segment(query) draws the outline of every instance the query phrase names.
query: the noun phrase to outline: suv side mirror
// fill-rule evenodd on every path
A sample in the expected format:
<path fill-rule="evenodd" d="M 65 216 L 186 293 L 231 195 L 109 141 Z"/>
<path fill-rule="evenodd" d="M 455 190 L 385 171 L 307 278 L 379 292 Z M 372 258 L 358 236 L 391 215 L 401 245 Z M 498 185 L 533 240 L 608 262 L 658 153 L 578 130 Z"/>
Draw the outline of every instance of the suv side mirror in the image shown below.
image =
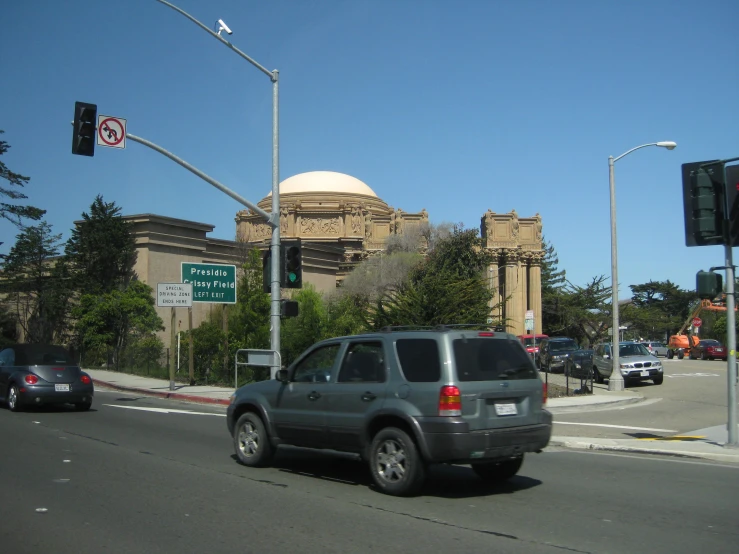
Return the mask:
<path fill-rule="evenodd" d="M 279 369 L 275 376 L 276 380 L 277 380 L 283 383 L 287 383 L 288 381 L 288 371 L 285 369 Z"/>

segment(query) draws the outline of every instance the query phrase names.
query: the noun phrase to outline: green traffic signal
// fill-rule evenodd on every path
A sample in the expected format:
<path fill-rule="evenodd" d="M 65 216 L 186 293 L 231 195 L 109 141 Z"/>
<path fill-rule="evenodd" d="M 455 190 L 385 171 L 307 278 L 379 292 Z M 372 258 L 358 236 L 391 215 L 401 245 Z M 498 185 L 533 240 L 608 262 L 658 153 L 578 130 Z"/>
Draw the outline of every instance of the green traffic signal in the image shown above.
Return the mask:
<path fill-rule="evenodd" d="M 283 286 L 286 288 L 302 288 L 302 262 L 301 247 L 294 245 L 284 246 L 284 278 Z"/>

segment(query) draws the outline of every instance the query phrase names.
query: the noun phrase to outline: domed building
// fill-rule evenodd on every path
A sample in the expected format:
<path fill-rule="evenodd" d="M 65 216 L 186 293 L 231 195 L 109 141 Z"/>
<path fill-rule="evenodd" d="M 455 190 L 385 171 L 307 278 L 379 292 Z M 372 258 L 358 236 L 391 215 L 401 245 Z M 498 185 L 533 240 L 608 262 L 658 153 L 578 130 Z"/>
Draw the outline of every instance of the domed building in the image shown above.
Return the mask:
<path fill-rule="evenodd" d="M 367 184 L 352 176 L 330 171 L 313 171 L 289 177 L 280 184 L 280 231 L 282 243 L 299 242 L 302 250 L 303 280 L 323 292 L 335 289 L 358 262 L 385 249 L 388 237 L 401 234 L 429 219 L 425 208 L 418 212 L 409 212 L 389 206 Z M 236 241 L 210 238 L 215 225 L 150 214 L 124 216 L 132 225 L 138 256 L 134 269 L 140 279 L 156 289 L 158 283 L 178 283 L 182 280 L 181 264 L 189 262 L 240 266 L 244 259 L 244 245 L 267 251 L 271 240 L 271 227 L 249 209 L 236 213 Z M 494 254 L 495 261 L 489 268 L 488 279 L 494 294 L 491 304 L 491 318 L 505 320 L 508 331 L 517 334 L 525 333 L 527 311 L 534 314 L 533 332 L 541 333 L 541 264 L 544 257 L 541 216 L 520 218 L 516 211 L 496 213 L 489 210 L 482 215 L 480 231 L 484 246 Z M 194 299 L 191 315 L 193 328 L 205 320 L 213 304 Z M 170 308 L 160 307 L 156 309 L 167 327 L 170 323 Z M 271 193 L 256 203 L 262 209 L 271 212 Z M 188 314 L 183 310 L 182 319 L 178 318 L 177 328 L 184 331 L 189 327 Z M 158 335 L 167 347 L 171 341 L 168 327 Z"/>
<path fill-rule="evenodd" d="M 370 254 L 382 251 L 389 236 L 403 233 L 407 226 L 417 225 L 422 221 L 428 221 L 428 213 L 424 210 L 414 213 L 392 208 L 366 184 L 357 178 L 345 174 L 328 171 L 314 171 L 296 175 L 287 179 L 280 184 L 280 237 L 283 242 L 299 241 L 303 246 L 303 264 L 309 271 L 313 265 L 314 283 L 319 290 L 335 287 L 351 269 L 351 266 Z M 236 215 L 237 237 L 243 242 L 268 248 L 271 238 L 271 228 L 260 216 L 250 210 L 243 210 Z M 320 270 L 333 255 L 339 255 L 339 268 L 331 276 Z M 271 211 L 272 200 L 271 192 L 256 205 L 266 211 Z M 328 278 L 318 278 L 319 274 Z"/>

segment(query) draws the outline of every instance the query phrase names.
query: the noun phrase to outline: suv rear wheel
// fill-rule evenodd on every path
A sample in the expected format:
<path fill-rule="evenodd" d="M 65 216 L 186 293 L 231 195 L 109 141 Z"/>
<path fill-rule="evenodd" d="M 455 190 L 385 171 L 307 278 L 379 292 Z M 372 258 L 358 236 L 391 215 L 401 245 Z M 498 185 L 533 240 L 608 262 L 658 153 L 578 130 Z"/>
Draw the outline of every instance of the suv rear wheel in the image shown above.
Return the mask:
<path fill-rule="evenodd" d="M 406 432 L 398 428 L 388 427 L 378 432 L 373 439 L 370 449 L 370 467 L 373 479 L 381 491 L 387 494 L 399 496 L 406 496 L 414 494 L 419 491 L 425 481 L 426 468 L 415 444 Z"/>
<path fill-rule="evenodd" d="M 247 412 L 240 417 L 235 427 L 233 436 L 235 451 L 239 462 L 246 466 L 255 467 L 263 467 L 269 465 L 274 455 L 274 450 L 270 442 L 264 425 L 260 417 L 256 414 L 252 412 Z"/>
<path fill-rule="evenodd" d="M 487 463 L 478 463 L 472 464 L 472 468 L 478 476 L 488 483 L 498 483 L 509 479 L 516 475 L 523 463 L 523 454 L 519 457 L 502 461 Z"/>

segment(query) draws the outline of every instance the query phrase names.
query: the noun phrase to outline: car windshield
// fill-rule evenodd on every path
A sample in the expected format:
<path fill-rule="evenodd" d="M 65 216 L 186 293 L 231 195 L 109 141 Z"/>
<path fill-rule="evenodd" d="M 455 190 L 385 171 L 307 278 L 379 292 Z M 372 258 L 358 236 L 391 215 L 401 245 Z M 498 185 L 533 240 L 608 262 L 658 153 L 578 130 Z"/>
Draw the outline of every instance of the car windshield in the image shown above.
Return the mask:
<path fill-rule="evenodd" d="M 541 343 L 542 339 L 543 338 L 526 337 L 524 339 L 523 337 L 523 342 L 524 346 L 528 347 L 537 346 Z"/>
<path fill-rule="evenodd" d="M 619 350 L 619 356 L 623 357 L 634 356 L 645 356 L 650 354 L 643 344 L 634 344 L 624 344 L 620 345 Z"/>
<path fill-rule="evenodd" d="M 574 340 L 565 340 L 561 341 L 552 341 L 550 344 L 550 351 L 555 352 L 577 350 L 578 347 Z"/>
<path fill-rule="evenodd" d="M 700 342 L 701 345 L 706 346 L 721 346 L 720 342 L 717 340 L 712 339 L 708 339 Z"/>

